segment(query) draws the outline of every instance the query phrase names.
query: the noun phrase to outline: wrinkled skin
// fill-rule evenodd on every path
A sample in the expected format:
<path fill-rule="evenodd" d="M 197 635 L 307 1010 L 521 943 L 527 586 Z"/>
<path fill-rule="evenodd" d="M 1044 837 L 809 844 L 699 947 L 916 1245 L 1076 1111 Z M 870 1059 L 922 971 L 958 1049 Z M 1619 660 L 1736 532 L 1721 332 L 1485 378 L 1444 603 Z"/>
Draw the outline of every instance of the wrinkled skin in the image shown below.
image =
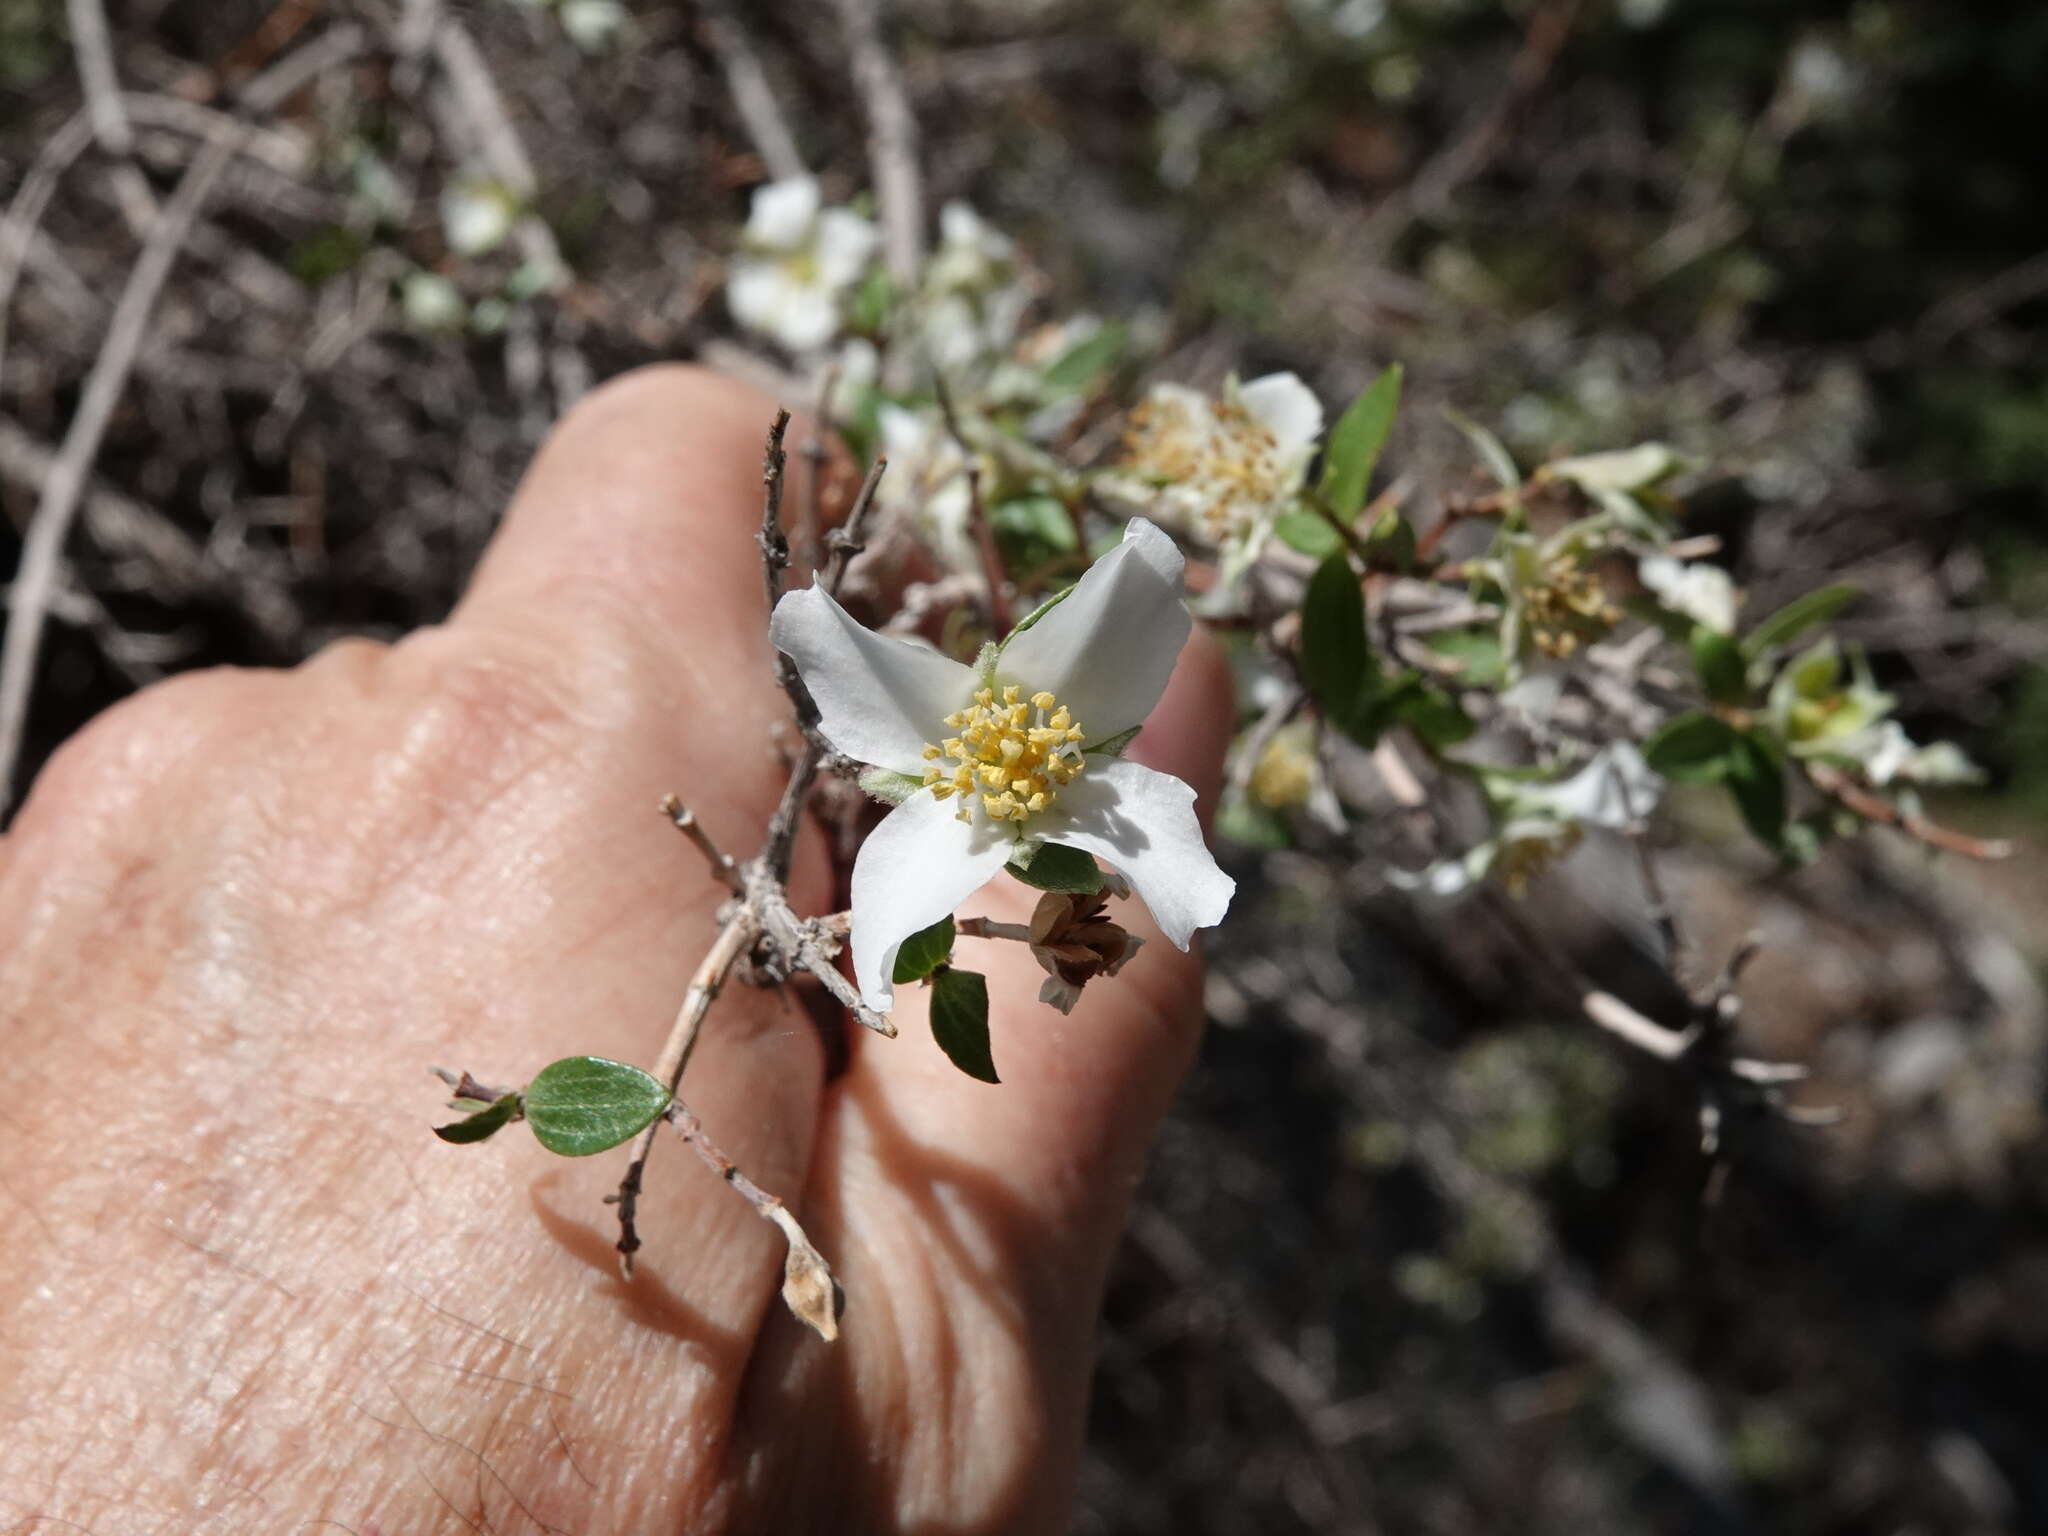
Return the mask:
<path fill-rule="evenodd" d="M 1020 944 L 976 944 L 990 977 L 1001 1088 L 963 1078 L 935 1050 L 914 988 L 899 1000 L 900 1040 L 861 1037 L 836 1081 L 802 1009 L 740 984 L 718 1002 L 684 1088 L 712 1134 L 762 1185 L 789 1198 L 841 1277 L 849 1302 L 838 1345 L 810 1337 L 779 1306 L 780 1238 L 676 1143 L 656 1149 L 635 1281 L 616 1279 L 607 1194 L 623 1158 L 552 1159 L 519 1128 L 482 1147 L 446 1147 L 427 1128 L 446 1116 L 429 1063 L 512 1082 L 573 1051 L 651 1062 L 712 926 L 720 891 L 654 807 L 680 789 L 727 848 L 750 853 L 783 779 L 753 533 L 767 402 L 706 375 L 673 368 L 630 376 L 580 405 L 543 450 L 454 620 L 393 645 L 341 644 L 290 673 L 211 671 L 150 688 L 83 730 L 44 770 L 0 853 L 0 1482 L 0 1529 L 118 1533 L 571 1531 L 593 1536 L 708 1530 L 1056 1530 L 1070 1502 L 1099 1286 L 1142 1156 L 1197 1034 L 1198 965 L 1157 939 L 1065 1019 L 1034 1002 L 1041 975 Z M 1198 634 L 1136 755 L 1212 789 L 1227 685 L 1216 653 Z M 826 909 L 826 859 L 813 829 L 792 882 L 799 910 Z M 964 910 L 1025 921 L 1031 893 L 993 886 Z"/>

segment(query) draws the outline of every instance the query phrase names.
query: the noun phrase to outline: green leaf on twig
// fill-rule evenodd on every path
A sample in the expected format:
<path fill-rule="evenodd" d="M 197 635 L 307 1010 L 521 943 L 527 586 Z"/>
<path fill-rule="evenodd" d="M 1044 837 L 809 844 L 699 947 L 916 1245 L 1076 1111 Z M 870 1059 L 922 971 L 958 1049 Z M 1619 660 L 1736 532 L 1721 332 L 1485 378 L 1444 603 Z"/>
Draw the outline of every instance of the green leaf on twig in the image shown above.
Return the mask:
<path fill-rule="evenodd" d="M 515 1092 L 506 1094 L 479 1110 L 458 1121 L 434 1128 L 436 1135 L 445 1141 L 457 1144 L 469 1144 L 483 1141 L 518 1117 L 521 1109 L 521 1095 Z"/>
<path fill-rule="evenodd" d="M 901 985 L 922 981 L 950 959 L 955 937 L 954 919 L 949 915 L 904 940 L 898 952 L 892 975 L 893 983 Z"/>
<path fill-rule="evenodd" d="M 1102 889 L 1103 877 L 1093 857 L 1078 849 L 1049 842 L 1041 845 L 1026 864 L 1010 864 L 1010 871 L 1021 881 L 1038 889 L 1063 894 L 1092 894 Z"/>
<path fill-rule="evenodd" d="M 537 1139 L 547 1150 L 566 1156 L 585 1156 L 607 1150 L 636 1136 L 668 1108 L 672 1097 L 655 1077 L 637 1067 L 592 1055 L 560 1059 L 544 1068 L 527 1086 L 524 1097 L 526 1117 Z"/>
<path fill-rule="evenodd" d="M 1301 670 L 1308 692 L 1328 723 L 1370 746 L 1379 726 L 1372 708 L 1381 682 L 1365 634 L 1363 600 L 1358 581 L 1346 553 L 1340 549 L 1326 558 L 1310 579 L 1303 601 L 1300 646 Z"/>
<path fill-rule="evenodd" d="M 1794 600 L 1759 622 L 1742 641 L 1742 650 L 1752 661 L 1771 648 L 1790 644 L 1807 630 L 1831 619 L 1859 596 L 1859 589 L 1852 584 L 1840 583 L 1818 589 Z"/>
<path fill-rule="evenodd" d="M 999 1082 L 990 1051 L 986 978 L 979 973 L 946 967 L 934 975 L 930 1003 L 930 1021 L 935 1040 L 953 1063 L 969 1076 L 990 1084 Z"/>
<path fill-rule="evenodd" d="M 1329 436 L 1320 482 L 1320 493 L 1333 515 L 1348 522 L 1364 504 L 1366 490 L 1398 409 L 1403 374 L 1398 363 L 1389 366 L 1353 401 Z"/>

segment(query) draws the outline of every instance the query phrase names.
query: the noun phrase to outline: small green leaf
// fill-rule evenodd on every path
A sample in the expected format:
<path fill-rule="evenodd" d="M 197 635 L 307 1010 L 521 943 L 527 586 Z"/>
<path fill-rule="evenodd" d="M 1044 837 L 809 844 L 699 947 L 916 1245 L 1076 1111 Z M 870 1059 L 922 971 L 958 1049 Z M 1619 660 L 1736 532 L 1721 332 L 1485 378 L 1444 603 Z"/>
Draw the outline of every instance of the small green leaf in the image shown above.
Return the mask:
<path fill-rule="evenodd" d="M 1375 561 L 1402 571 L 1412 568 L 1416 560 L 1417 540 L 1413 527 L 1400 514 L 1397 508 L 1389 506 L 1365 536 L 1366 549 Z"/>
<path fill-rule="evenodd" d="M 1755 735 L 1739 734 L 1728 762 L 1726 784 L 1750 832 L 1776 851 L 1785 847 L 1787 801 L 1783 770 L 1776 756 Z"/>
<path fill-rule="evenodd" d="M 1855 585 L 1843 583 L 1821 588 L 1794 600 L 1759 622 L 1742 641 L 1742 649 L 1753 660 L 1770 648 L 1789 644 L 1808 629 L 1831 619 L 1861 594 Z"/>
<path fill-rule="evenodd" d="M 1662 776 L 1684 782 L 1708 782 L 1723 778 L 1729 770 L 1740 735 L 1723 719 L 1704 711 L 1693 711 L 1671 719 L 1642 745 L 1646 764 Z"/>
<path fill-rule="evenodd" d="M 1064 894 L 1092 894 L 1102 889 L 1103 879 L 1100 869 L 1091 855 L 1074 848 L 1049 842 L 1041 845 L 1027 865 L 1010 864 L 1010 872 L 1020 880 L 1038 889 Z"/>
<path fill-rule="evenodd" d="M 951 1061 L 968 1076 L 991 1084 L 999 1082 L 990 1051 L 986 979 L 982 974 L 948 967 L 934 975 L 930 1001 L 930 1019 L 934 1038 Z"/>
<path fill-rule="evenodd" d="M 876 267 L 855 290 L 850 316 L 852 329 L 861 334 L 873 335 L 881 331 L 895 302 L 896 291 L 893 283 L 886 271 Z"/>
<path fill-rule="evenodd" d="M 1446 417 L 1471 443 L 1490 472 L 1504 489 L 1513 492 L 1520 491 L 1523 481 L 1511 455 L 1493 433 L 1456 410 L 1446 408 Z"/>
<path fill-rule="evenodd" d="M 1433 748 L 1441 750 L 1468 740 L 1477 728 L 1454 695 L 1416 682 L 1403 690 L 1393 706 L 1392 715 Z"/>
<path fill-rule="evenodd" d="M 955 937 L 954 919 L 948 915 L 929 927 L 906 938 L 899 949 L 892 975 L 893 983 L 901 985 L 920 982 L 950 959 Z"/>
<path fill-rule="evenodd" d="M 449 1124 L 435 1127 L 435 1134 L 445 1141 L 457 1144 L 482 1142 L 519 1116 L 523 1097 L 516 1092 L 507 1094 L 465 1118 Z"/>
<path fill-rule="evenodd" d="M 1716 703 L 1734 705 L 1743 703 L 1747 696 L 1746 664 L 1740 648 L 1732 638 L 1704 625 L 1694 625 L 1690 637 L 1690 648 L 1696 672 L 1708 697 Z"/>
<path fill-rule="evenodd" d="M 547 1150 L 566 1156 L 583 1156 L 605 1151 L 634 1137 L 667 1109 L 672 1099 L 657 1079 L 637 1067 L 591 1055 L 560 1059 L 541 1070 L 524 1091 L 526 1116 L 536 1137 Z"/>
<path fill-rule="evenodd" d="M 1320 560 L 1341 547 L 1343 540 L 1338 530 L 1326 517 L 1311 509 L 1298 507 L 1279 516 L 1273 524 L 1274 535 L 1291 549 Z"/>
<path fill-rule="evenodd" d="M 1004 501 L 989 511 L 991 526 L 1001 540 L 1027 547 L 1035 543 L 1058 553 L 1067 553 L 1079 548 L 1079 536 L 1072 517 L 1064 503 L 1055 497 L 1043 494 L 1029 494 Z"/>
<path fill-rule="evenodd" d="M 1300 645 L 1301 672 L 1310 695 L 1330 724 L 1352 735 L 1364 728 L 1369 705 L 1377 692 L 1379 681 L 1365 635 L 1363 597 L 1347 555 L 1341 549 L 1326 558 L 1310 579 L 1303 600 Z"/>
<path fill-rule="evenodd" d="M 1398 362 L 1385 369 L 1348 407 L 1329 437 L 1320 482 L 1321 495 L 1335 516 L 1348 521 L 1364 504 L 1366 490 L 1398 409 L 1403 374 Z"/>
<path fill-rule="evenodd" d="M 1506 683 L 1506 668 L 1500 630 L 1496 624 L 1480 628 L 1446 630 L 1423 638 L 1429 650 L 1460 664 L 1459 680 L 1477 687 L 1497 687 Z"/>
<path fill-rule="evenodd" d="M 1042 376 L 1043 385 L 1049 394 L 1083 393 L 1115 363 L 1123 348 L 1125 336 L 1122 326 L 1111 324 L 1102 327 L 1072 346 L 1048 367 Z"/>

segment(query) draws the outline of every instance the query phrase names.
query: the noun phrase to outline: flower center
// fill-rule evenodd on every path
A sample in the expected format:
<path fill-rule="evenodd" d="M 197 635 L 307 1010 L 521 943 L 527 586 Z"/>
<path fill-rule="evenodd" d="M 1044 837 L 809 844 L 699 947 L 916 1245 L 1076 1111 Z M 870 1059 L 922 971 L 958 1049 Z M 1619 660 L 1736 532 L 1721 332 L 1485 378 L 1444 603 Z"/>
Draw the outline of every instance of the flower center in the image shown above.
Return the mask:
<path fill-rule="evenodd" d="M 922 754 L 928 765 L 923 780 L 937 799 L 960 796 L 959 820 L 969 820 L 974 797 L 993 820 L 1019 822 L 1051 805 L 1062 787 L 1083 770 L 1083 731 L 1050 692 L 1037 692 L 1025 701 L 1018 686 L 1004 686 L 999 703 L 993 688 L 977 691 L 972 706 L 945 717 L 944 724 L 958 733 L 937 745 L 925 744 Z"/>

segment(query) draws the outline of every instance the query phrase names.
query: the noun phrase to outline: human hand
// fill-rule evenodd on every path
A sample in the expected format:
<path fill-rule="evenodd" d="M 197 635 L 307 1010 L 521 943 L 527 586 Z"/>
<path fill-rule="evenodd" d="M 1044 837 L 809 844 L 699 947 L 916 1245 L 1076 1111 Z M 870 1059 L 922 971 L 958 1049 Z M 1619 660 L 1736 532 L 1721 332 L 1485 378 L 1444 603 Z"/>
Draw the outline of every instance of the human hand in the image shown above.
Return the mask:
<path fill-rule="evenodd" d="M 595 394 L 549 440 L 454 620 L 390 647 L 348 642 L 290 673 L 206 672 L 153 687 L 94 722 L 52 760 L 0 850 L 0 1056 L 9 1066 L 0 1117 L 0 1528 L 123 1532 L 560 1530 L 603 1536 L 720 1529 L 981 1531 L 1057 1528 L 1071 1498 L 1100 1282 L 1148 1141 L 1194 1047 L 1198 964 L 1157 940 L 1064 1018 L 1034 1001 L 1041 975 L 1019 944 L 982 945 L 970 963 L 989 972 L 1000 1088 L 962 1077 L 931 1042 L 917 991 L 899 992 L 896 1041 L 855 1033 L 848 1070 L 830 1082 L 809 1020 L 777 993 L 733 985 L 712 1012 L 682 1090 L 715 1139 L 762 1185 L 794 1206 L 848 1293 L 841 1341 L 823 1344 L 780 1307 L 781 1238 L 676 1146 L 658 1150 L 640 1212 L 645 1244 L 632 1282 L 617 1279 L 609 1208 L 624 1153 L 567 1163 L 512 1135 L 464 1150 L 426 1133 L 441 1096 L 422 1068 L 441 1061 L 511 1082 L 570 1052 L 651 1063 L 723 894 L 653 808 L 678 789 L 727 848 L 750 851 L 784 779 L 773 744 L 788 707 L 772 683 L 754 540 L 766 402 L 701 373 L 643 372 Z M 1133 754 L 1212 792 L 1227 718 L 1222 663 L 1198 634 Z M 822 841 L 807 830 L 790 887 L 799 912 L 830 906 Z M 1022 921 L 1031 893 L 1003 881 L 965 909 Z"/>

